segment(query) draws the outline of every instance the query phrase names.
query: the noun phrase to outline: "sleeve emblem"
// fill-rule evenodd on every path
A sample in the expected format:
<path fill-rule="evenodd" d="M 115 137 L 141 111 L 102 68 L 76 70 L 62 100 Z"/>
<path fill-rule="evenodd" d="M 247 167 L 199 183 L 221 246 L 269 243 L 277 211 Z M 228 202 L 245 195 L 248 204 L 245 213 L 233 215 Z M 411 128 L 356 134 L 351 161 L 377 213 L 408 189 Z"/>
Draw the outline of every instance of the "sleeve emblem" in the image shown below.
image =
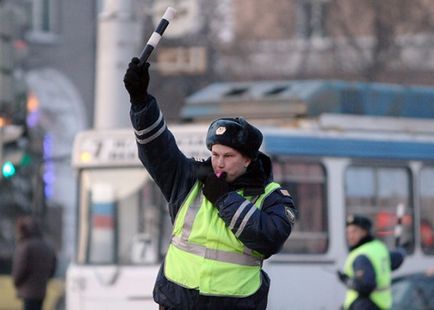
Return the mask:
<path fill-rule="evenodd" d="M 294 224 L 295 222 L 295 217 L 296 219 L 294 212 L 290 209 L 292 208 L 286 207 L 285 208 L 285 212 L 291 224 Z"/>

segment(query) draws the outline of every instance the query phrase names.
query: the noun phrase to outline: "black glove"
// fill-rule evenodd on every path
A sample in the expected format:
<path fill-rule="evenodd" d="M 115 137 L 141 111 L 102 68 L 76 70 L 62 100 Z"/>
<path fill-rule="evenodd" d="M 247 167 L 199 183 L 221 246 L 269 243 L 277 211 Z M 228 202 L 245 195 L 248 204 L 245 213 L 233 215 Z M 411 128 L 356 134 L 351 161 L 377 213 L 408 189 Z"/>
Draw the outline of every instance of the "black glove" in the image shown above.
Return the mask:
<path fill-rule="evenodd" d="M 225 181 L 226 173 L 221 173 L 223 174 L 219 177 L 218 177 L 213 173 L 206 177 L 202 191 L 205 196 L 211 203 L 215 204 L 218 199 L 222 197 L 226 194 L 231 191 L 229 184 Z"/>
<path fill-rule="evenodd" d="M 346 286 L 349 280 L 349 276 L 344 273 L 338 270 L 337 273 L 338 279 L 343 283 L 344 283 Z"/>
<path fill-rule="evenodd" d="M 149 75 L 149 68 L 150 64 L 146 62 L 142 65 L 139 65 L 140 61 L 137 57 L 134 57 L 129 64 L 126 72 L 123 79 L 125 87 L 129 94 L 130 98 L 130 102 L 133 104 L 138 104 L 146 102 L 148 85 L 149 85 L 150 76 Z"/>
<path fill-rule="evenodd" d="M 210 158 L 205 161 L 197 161 L 195 162 L 197 166 L 196 175 L 199 180 L 203 183 L 205 183 L 206 179 L 209 175 L 214 174 L 213 168 L 212 168 L 211 164 L 211 160 Z"/>

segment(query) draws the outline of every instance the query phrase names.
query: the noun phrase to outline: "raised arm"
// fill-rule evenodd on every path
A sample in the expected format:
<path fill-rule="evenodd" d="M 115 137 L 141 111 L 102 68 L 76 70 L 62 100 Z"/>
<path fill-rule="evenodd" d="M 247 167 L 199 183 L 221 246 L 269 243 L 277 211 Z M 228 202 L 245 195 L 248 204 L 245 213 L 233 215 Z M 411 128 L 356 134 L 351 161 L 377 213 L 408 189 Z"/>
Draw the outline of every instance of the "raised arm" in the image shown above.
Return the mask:
<path fill-rule="evenodd" d="M 147 93 L 149 81 L 149 64 L 139 65 L 139 58 L 133 58 L 129 65 L 126 73 L 124 77 L 124 84 L 130 96 L 131 107 L 130 112 L 131 121 L 133 126 L 138 147 L 139 157 L 141 161 L 151 176 L 160 188 L 166 199 L 173 205 L 179 205 L 195 182 L 196 177 L 194 160 L 188 158 L 180 151 L 172 134 L 168 129 L 162 113 L 155 98 Z"/>

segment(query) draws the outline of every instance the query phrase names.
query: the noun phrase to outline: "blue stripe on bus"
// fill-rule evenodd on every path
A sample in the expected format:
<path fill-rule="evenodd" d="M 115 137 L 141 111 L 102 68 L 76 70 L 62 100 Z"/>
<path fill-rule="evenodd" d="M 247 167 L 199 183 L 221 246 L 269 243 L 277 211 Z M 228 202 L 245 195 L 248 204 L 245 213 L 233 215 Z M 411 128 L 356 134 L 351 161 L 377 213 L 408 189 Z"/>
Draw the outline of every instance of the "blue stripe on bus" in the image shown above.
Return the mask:
<path fill-rule="evenodd" d="M 114 211 L 114 204 L 112 203 L 94 203 L 92 206 L 92 210 L 93 214 L 98 215 L 114 216 L 113 215 Z"/>
<path fill-rule="evenodd" d="M 187 106 L 183 108 L 181 112 L 181 116 L 184 118 L 207 117 L 211 116 L 209 115 L 214 115 L 219 114 L 223 111 L 219 108 L 216 103 L 214 106 Z"/>
<path fill-rule="evenodd" d="M 276 155 L 309 156 L 346 157 L 393 159 L 407 160 L 411 159 L 420 160 L 434 160 L 434 143 L 419 142 L 421 143 L 395 141 L 388 141 L 380 140 L 376 141 L 370 140 L 360 140 L 340 138 L 320 137 L 322 138 L 307 136 L 303 137 L 297 136 L 288 136 L 266 135 L 264 142 L 264 149 L 266 153 Z"/>

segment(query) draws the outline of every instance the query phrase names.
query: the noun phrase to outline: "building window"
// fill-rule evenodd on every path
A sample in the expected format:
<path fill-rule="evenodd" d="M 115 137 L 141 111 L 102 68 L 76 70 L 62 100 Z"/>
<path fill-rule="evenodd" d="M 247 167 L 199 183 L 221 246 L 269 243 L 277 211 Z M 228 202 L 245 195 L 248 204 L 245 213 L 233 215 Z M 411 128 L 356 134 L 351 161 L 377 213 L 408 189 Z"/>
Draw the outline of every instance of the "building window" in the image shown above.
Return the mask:
<path fill-rule="evenodd" d="M 42 40 L 51 38 L 55 35 L 56 29 L 56 11 L 55 0 L 27 0 L 26 5 L 28 21 L 29 21 L 28 28 L 29 26 L 29 36 L 33 39 L 38 39 Z"/>
<path fill-rule="evenodd" d="M 368 217 L 372 220 L 373 226 L 373 234 L 377 237 L 382 240 L 392 249 L 395 245 L 395 241 L 394 230 L 397 223 L 397 209 L 400 204 L 404 204 L 405 214 L 402 221 L 403 227 L 403 232 L 400 240 L 401 244 L 409 253 L 413 252 L 414 246 L 413 210 L 412 201 L 410 172 L 407 168 L 401 167 L 361 166 L 352 166 L 347 169 L 345 176 L 345 195 L 346 215 L 360 214 Z"/>
<path fill-rule="evenodd" d="M 327 31 L 326 27 L 327 15 L 329 3 L 327 0 L 300 0 L 299 2 L 297 19 L 298 25 L 298 33 L 300 37 L 304 38 L 323 37 L 327 37 Z"/>

